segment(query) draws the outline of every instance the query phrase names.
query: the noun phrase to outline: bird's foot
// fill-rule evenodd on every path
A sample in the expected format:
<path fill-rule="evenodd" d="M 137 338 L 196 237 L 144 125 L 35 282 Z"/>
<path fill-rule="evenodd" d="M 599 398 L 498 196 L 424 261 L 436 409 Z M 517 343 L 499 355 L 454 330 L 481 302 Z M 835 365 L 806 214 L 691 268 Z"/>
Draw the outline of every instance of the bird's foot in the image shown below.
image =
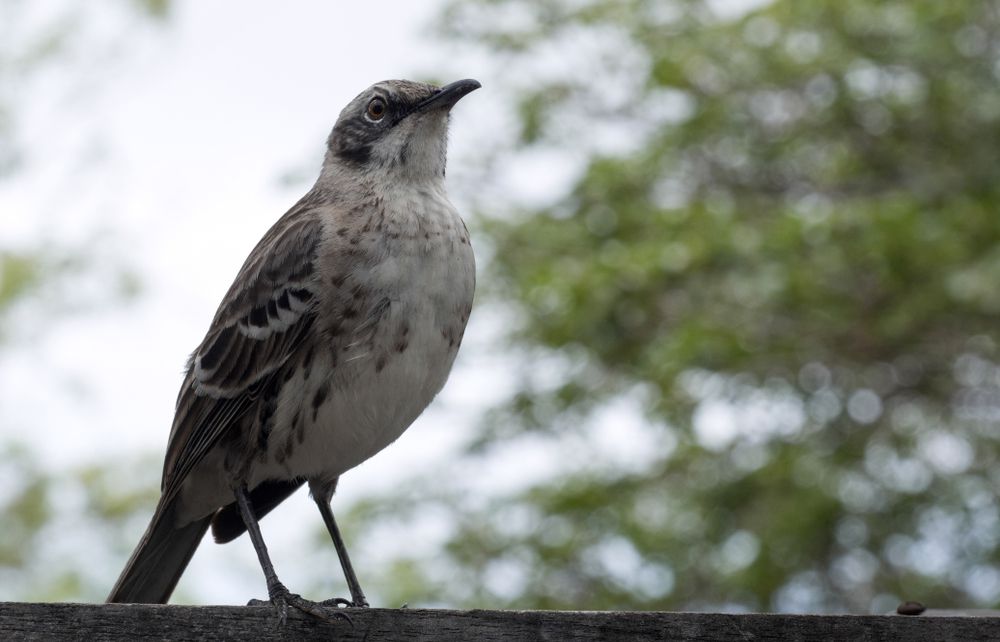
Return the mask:
<path fill-rule="evenodd" d="M 276 609 L 280 626 L 284 626 L 287 621 L 288 607 L 290 606 L 306 614 L 319 619 L 331 622 L 336 618 L 343 618 L 353 625 L 351 618 L 345 613 L 337 609 L 330 609 L 325 602 L 321 603 L 314 602 L 291 593 L 283 584 L 279 582 L 269 588 L 270 601 L 266 601 L 253 599 L 247 604 L 251 606 L 271 605 Z"/>

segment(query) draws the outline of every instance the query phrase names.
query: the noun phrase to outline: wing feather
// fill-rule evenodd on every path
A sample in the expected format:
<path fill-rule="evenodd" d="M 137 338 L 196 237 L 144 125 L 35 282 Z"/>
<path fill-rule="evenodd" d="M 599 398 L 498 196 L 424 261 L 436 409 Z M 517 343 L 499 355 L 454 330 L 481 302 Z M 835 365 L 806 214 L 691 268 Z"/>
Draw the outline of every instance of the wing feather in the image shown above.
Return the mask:
<path fill-rule="evenodd" d="M 316 315 L 316 262 L 322 235 L 322 221 L 316 209 L 316 196 L 312 193 L 305 197 L 273 226 L 251 253 L 223 301 L 204 340 L 191 356 L 182 388 L 179 394 L 163 472 L 162 488 L 165 496 L 174 494 L 187 475 L 226 432 L 242 418 L 278 371 L 302 343 L 311 329 Z"/>

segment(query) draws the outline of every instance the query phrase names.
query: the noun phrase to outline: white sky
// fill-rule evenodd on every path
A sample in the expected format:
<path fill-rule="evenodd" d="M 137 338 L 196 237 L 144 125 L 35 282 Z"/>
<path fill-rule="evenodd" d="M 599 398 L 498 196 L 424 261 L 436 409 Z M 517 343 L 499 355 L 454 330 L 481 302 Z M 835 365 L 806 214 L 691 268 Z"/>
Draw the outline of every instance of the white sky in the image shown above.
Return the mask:
<path fill-rule="evenodd" d="M 86 96 L 81 112 L 48 103 L 26 115 L 22 124 L 31 153 L 28 174 L 0 187 L 0 233 L 16 241 L 42 238 L 69 245 L 100 235 L 104 259 L 132 266 L 140 276 L 144 292 L 137 302 L 124 308 L 64 319 L 0 367 L 0 377 L 11 398 L 27 402 L 4 412 L 39 428 L 58 435 L 32 435 L 51 445 L 43 452 L 55 461 L 108 455 L 109 449 L 159 448 L 165 443 L 180 373 L 188 353 L 200 341 L 218 303 L 247 254 L 263 233 L 308 187 L 318 170 L 325 138 L 343 104 L 367 86 L 383 78 L 408 76 L 436 55 L 418 29 L 432 17 L 436 3 L 382 3 L 377 13 L 364 3 L 347 3 L 179 2 L 170 28 L 152 44 L 142 42 L 135 60 L 119 65 L 112 80 L 102 79 L 96 96 Z M 40 355 L 44 365 L 74 376 L 89 395 L 67 418 L 67 404 L 55 403 L 54 390 L 23 374 L 36 371 Z M 100 167 L 76 179 L 63 161 L 100 139 Z M 480 126 L 471 100 L 456 110 L 452 138 L 461 139 L 464 131 Z M 278 179 L 291 170 L 304 178 L 288 188 Z"/>

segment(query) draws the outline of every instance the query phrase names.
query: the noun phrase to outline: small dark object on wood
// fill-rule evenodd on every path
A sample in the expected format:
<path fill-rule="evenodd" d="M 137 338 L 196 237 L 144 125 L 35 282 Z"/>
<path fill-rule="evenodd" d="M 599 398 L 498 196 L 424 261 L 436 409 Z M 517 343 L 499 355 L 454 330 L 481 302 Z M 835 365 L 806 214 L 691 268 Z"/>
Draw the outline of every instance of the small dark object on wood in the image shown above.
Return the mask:
<path fill-rule="evenodd" d="M 914 616 L 922 614 L 928 608 L 920 602 L 912 601 L 906 601 L 899 605 L 896 610 L 897 614 L 902 615 Z"/>

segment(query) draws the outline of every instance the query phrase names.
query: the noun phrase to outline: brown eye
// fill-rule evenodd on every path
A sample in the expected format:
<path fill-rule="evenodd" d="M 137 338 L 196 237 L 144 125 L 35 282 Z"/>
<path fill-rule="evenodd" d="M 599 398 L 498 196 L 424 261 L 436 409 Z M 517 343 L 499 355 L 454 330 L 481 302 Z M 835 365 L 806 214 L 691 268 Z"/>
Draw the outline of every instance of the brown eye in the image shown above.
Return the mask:
<path fill-rule="evenodd" d="M 374 98 L 369 102 L 367 109 L 367 114 L 368 118 L 374 121 L 380 120 L 384 117 L 386 110 L 386 103 L 380 98 Z"/>

